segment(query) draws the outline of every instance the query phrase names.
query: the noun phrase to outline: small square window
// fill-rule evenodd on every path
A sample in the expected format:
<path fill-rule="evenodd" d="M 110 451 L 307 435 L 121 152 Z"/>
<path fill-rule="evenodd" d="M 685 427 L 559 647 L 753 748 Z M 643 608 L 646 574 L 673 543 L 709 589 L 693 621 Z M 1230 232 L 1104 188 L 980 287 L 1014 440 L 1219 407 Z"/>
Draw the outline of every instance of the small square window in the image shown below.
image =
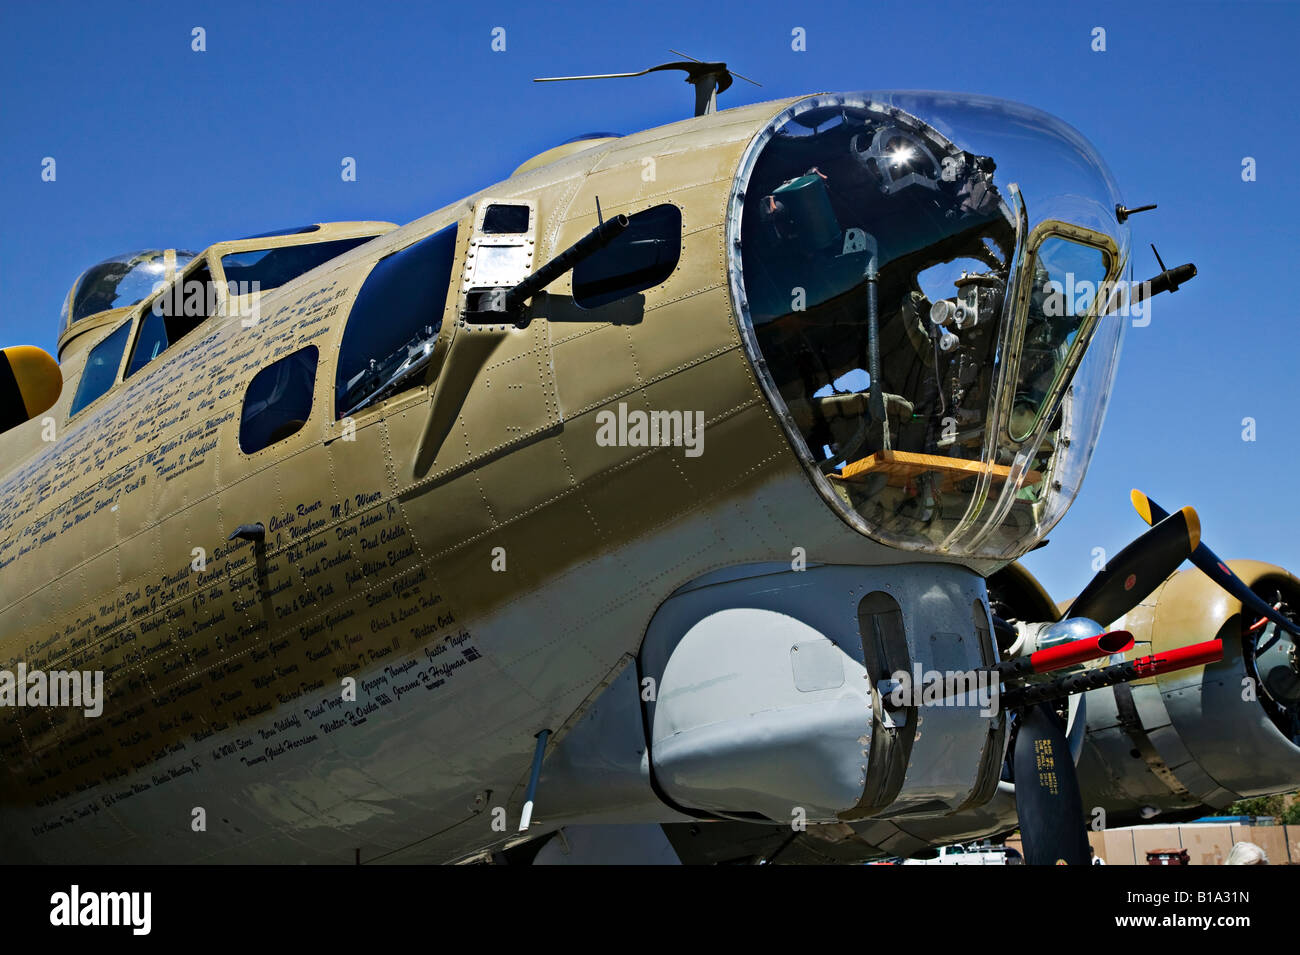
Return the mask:
<path fill-rule="evenodd" d="M 295 434 L 305 425 L 311 414 L 319 350 L 314 346 L 308 346 L 259 371 L 250 382 L 244 397 L 239 437 L 240 448 L 246 454 L 251 454 Z"/>
<path fill-rule="evenodd" d="M 530 210 L 529 206 L 523 205 L 494 203 L 489 206 L 484 215 L 482 232 L 488 234 L 521 234 L 528 232 Z"/>

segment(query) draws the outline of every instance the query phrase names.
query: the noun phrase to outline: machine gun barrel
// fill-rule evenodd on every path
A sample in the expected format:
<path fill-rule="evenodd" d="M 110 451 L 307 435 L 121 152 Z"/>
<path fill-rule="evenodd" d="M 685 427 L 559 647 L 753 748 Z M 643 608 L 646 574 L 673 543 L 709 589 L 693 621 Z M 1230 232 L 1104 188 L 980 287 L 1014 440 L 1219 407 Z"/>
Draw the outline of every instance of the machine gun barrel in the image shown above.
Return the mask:
<path fill-rule="evenodd" d="M 1073 694 L 1127 682 L 1138 678 L 1156 675 L 1219 661 L 1223 655 L 1223 644 L 1221 640 L 1213 640 L 1167 651 L 1119 664 L 1069 675 L 1049 682 L 1014 688 L 1003 693 L 1001 703 L 1004 708 L 1017 708 L 1064 698 Z"/>
<path fill-rule="evenodd" d="M 583 260 L 603 248 L 620 235 L 628 227 L 629 218 L 621 213 L 602 222 L 567 249 L 556 256 L 508 291 L 505 296 L 505 308 L 507 312 L 512 312 L 521 307 L 525 301 Z"/>
<path fill-rule="evenodd" d="M 1140 285 L 1134 290 L 1131 300 L 1132 305 L 1160 293 L 1168 291 L 1175 291 L 1183 284 L 1196 276 L 1197 272 L 1196 266 L 1190 262 L 1164 271 Z"/>
<path fill-rule="evenodd" d="M 1132 647 L 1134 642 L 1130 632 L 1117 630 L 1082 639 L 1070 641 L 1036 651 L 1031 654 L 1000 662 L 992 668 L 1005 680 L 1056 670 L 1113 654 L 1125 652 Z"/>

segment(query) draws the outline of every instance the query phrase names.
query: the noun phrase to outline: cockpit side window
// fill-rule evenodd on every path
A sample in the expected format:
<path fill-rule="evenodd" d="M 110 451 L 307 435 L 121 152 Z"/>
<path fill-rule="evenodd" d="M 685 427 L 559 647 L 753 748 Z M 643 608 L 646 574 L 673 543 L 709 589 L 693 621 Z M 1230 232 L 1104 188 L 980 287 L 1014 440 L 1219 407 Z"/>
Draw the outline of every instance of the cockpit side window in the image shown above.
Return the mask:
<path fill-rule="evenodd" d="M 242 408 L 239 438 L 240 450 L 250 455 L 295 434 L 305 425 L 311 414 L 319 352 L 315 346 L 308 346 L 291 354 L 258 372 L 250 382 L 246 391 Z"/>
<path fill-rule="evenodd" d="M 581 308 L 594 309 L 661 284 L 674 272 L 680 259 L 682 222 L 680 209 L 674 204 L 662 204 L 630 216 L 627 228 L 604 248 L 578 263 L 573 272 L 573 300 Z"/>
<path fill-rule="evenodd" d="M 271 290 L 364 243 L 372 240 L 376 236 L 362 236 L 311 244 L 286 246 L 229 253 L 221 257 L 222 269 L 232 294 L 241 295 Z"/>
<path fill-rule="evenodd" d="M 434 342 L 441 327 L 455 255 L 458 228 L 454 224 L 378 261 L 357 293 L 339 349 L 335 389 L 337 419 L 354 413 L 381 399 L 418 384 L 432 355 Z"/>
<path fill-rule="evenodd" d="M 141 326 L 131 358 L 125 373 L 125 377 L 130 377 L 159 355 L 167 347 L 168 343 L 163 318 L 147 308 L 142 315 Z"/>
<path fill-rule="evenodd" d="M 132 324 L 129 319 L 91 349 L 71 406 L 70 417 L 74 415 L 108 391 L 115 382 Z"/>
<path fill-rule="evenodd" d="M 1067 230 L 1073 234 L 1060 235 L 1041 227 L 1030 240 L 1032 279 L 1024 309 L 1026 322 L 1015 393 L 1015 402 L 1008 428 L 1011 440 L 1019 442 L 1027 439 L 1047 408 L 1069 360 L 1076 338 L 1090 323 L 1092 315 L 1103 303 L 1098 300 L 1106 294 L 1106 278 L 1111 274 L 1116 252 L 1104 247 L 1103 239 L 1088 237 L 1099 244 L 1086 244 L 1078 239 L 1080 231 L 1067 225 L 1047 223 L 1048 227 Z"/>
<path fill-rule="evenodd" d="M 218 310 L 218 300 L 216 286 L 206 262 L 201 262 L 159 295 L 143 310 L 140 329 L 125 375 L 130 377 L 168 348 L 206 320 Z"/>

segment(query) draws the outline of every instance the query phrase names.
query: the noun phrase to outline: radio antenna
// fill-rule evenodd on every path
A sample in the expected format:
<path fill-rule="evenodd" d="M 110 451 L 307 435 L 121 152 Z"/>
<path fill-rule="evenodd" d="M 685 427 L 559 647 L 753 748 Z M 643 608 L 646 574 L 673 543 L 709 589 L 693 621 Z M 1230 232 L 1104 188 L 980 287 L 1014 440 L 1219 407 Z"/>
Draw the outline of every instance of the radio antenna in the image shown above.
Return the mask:
<path fill-rule="evenodd" d="M 676 55 L 686 57 L 685 60 L 664 63 L 636 72 L 583 75 L 535 78 L 533 82 L 556 82 L 563 81 L 638 77 L 665 70 L 680 70 L 686 73 L 686 81 L 695 87 L 695 116 L 707 115 L 716 111 L 717 94 L 723 92 L 733 84 L 733 77 L 742 79 L 756 86 L 762 86 L 756 81 L 728 69 L 724 62 L 705 62 L 675 50 L 669 50 Z"/>

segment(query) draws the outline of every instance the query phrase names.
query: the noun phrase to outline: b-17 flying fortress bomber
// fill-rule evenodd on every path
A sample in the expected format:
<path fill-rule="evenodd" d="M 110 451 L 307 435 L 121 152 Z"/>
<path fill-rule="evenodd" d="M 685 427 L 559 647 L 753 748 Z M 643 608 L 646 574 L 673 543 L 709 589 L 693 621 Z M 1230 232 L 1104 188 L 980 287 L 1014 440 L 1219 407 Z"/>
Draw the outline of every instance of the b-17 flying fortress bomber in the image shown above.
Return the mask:
<path fill-rule="evenodd" d="M 4 350 L 0 382 L 0 848 L 6 861 L 67 862 L 860 861 L 1021 830 L 1029 863 L 1087 863 L 1086 825 L 1100 808 L 1112 824 L 1185 818 L 1300 784 L 1300 580 L 1279 566 L 1217 558 L 1190 507 L 1170 512 L 1135 490 L 1132 504 L 1150 527 L 1061 608 L 1016 560 L 1041 544 L 1075 499 L 1097 441 L 1128 317 L 1196 275 L 1190 264 L 1132 283 L 1130 215 L 1102 157 L 1067 123 L 1031 107 L 975 95 L 873 91 L 806 95 L 724 110 L 715 101 L 733 80 L 724 63 L 678 62 L 696 91 L 695 117 L 631 135 L 578 139 L 529 160 L 509 178 L 409 223 L 335 222 L 219 243 L 199 253 L 165 248 L 116 257 L 85 271 L 67 295 L 55 359 L 31 346 Z"/>

